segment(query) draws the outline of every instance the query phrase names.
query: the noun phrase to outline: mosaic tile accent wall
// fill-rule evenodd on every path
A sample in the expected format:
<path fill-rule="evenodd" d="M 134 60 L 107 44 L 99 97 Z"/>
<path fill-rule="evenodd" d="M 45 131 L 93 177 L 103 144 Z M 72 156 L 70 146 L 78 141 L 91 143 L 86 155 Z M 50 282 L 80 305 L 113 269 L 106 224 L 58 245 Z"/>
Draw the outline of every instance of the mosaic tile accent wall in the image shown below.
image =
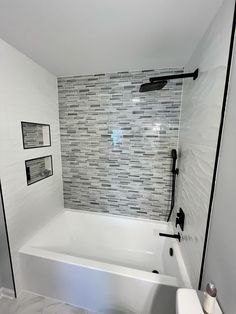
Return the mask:
<path fill-rule="evenodd" d="M 24 141 L 26 148 L 37 147 L 43 146 L 44 143 L 43 138 L 43 132 L 42 125 L 33 124 L 33 125 L 29 123 L 24 123 L 23 131 Z"/>
<path fill-rule="evenodd" d="M 115 214 L 159 220 L 166 220 L 170 207 L 170 190 L 171 178 L 170 174 L 171 162 L 170 153 L 172 148 L 177 148 L 182 88 L 182 80 L 170 81 L 163 90 L 144 93 L 139 93 L 139 86 L 153 76 L 177 73 L 183 72 L 181 68 L 160 70 L 141 71 L 58 78 L 58 85 L 62 159 L 65 207 L 74 209 Z"/>

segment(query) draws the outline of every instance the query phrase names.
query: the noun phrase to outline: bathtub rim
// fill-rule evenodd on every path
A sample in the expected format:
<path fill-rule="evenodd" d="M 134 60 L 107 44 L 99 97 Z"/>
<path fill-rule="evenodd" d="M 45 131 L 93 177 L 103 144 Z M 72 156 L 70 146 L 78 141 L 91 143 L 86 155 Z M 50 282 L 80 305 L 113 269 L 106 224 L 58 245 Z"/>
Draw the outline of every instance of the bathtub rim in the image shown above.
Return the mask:
<path fill-rule="evenodd" d="M 81 210 L 67 208 L 65 208 L 55 216 L 51 219 L 57 218 L 55 217 L 59 216 L 65 212 L 70 212 L 86 214 L 90 215 L 112 217 L 112 218 L 130 220 L 134 220 L 142 222 L 146 222 L 154 224 L 160 224 L 168 226 L 171 226 L 171 223 L 167 222 L 168 221 L 155 220 L 148 218 L 136 217 L 123 215 L 104 212 L 100 212 Z"/>

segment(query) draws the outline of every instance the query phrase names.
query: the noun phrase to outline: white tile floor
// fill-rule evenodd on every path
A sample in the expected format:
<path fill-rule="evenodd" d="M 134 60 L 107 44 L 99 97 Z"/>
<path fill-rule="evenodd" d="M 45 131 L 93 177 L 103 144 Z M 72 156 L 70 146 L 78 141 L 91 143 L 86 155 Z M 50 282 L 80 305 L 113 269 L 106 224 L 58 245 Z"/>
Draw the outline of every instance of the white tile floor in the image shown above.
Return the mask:
<path fill-rule="evenodd" d="M 12 300 L 8 298 L 4 297 L 0 298 L 0 314 L 94 314 L 96 313 L 86 310 L 77 308 L 61 302 L 56 300 L 37 295 L 26 292 L 24 292 L 16 299 Z"/>

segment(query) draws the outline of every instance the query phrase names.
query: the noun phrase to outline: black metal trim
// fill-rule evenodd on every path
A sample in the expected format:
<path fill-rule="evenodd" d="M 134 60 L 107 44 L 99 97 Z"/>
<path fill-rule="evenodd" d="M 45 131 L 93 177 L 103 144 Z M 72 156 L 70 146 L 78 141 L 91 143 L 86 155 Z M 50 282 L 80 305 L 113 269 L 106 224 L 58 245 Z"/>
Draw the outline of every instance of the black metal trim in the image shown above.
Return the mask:
<path fill-rule="evenodd" d="M 171 238 L 178 239 L 179 243 L 181 240 L 181 236 L 179 232 L 177 234 L 173 234 L 159 233 L 159 236 Z"/>
<path fill-rule="evenodd" d="M 43 180 L 52 176 L 53 174 L 53 160 L 52 155 L 47 155 L 45 156 L 39 157 L 26 160 L 25 159 L 25 164 L 26 178 L 27 186 L 29 186 Z M 52 158 L 51 159 L 51 167 L 52 173 L 49 175 L 34 182 L 30 183 L 28 183 L 28 180 L 27 167 L 26 163 L 29 161 L 40 159 L 44 159 L 48 157 Z"/>
<path fill-rule="evenodd" d="M 176 177 L 179 173 L 179 169 L 177 167 L 176 169 L 177 153 L 176 149 L 172 149 L 171 152 L 171 156 L 173 160 L 171 174 L 172 172 L 172 179 L 171 196 L 171 207 L 167 220 L 167 222 L 169 222 L 175 205 L 175 195 L 176 181 Z"/>
<path fill-rule="evenodd" d="M 184 210 L 183 212 L 182 208 L 179 208 L 179 212 L 177 214 L 175 226 L 177 229 L 178 224 L 183 232 L 184 231 L 185 215 Z"/>
<path fill-rule="evenodd" d="M 159 81 L 163 81 L 175 79 L 186 78 L 191 78 L 192 76 L 193 80 L 195 80 L 197 79 L 199 70 L 197 68 L 194 72 L 188 73 L 184 73 L 172 75 L 163 76 L 157 77 L 153 77 L 148 80 L 152 83 Z"/>
<path fill-rule="evenodd" d="M 6 216 L 4 203 L 3 196 L 1 181 L 0 182 L 0 196 L 2 204 L 3 214 L 4 221 L 6 234 L 7 244 L 9 256 L 10 265 L 12 277 L 12 279 L 14 294 L 15 298 L 17 298 L 17 295 L 15 281 L 13 267 L 13 265 L 11 253 L 10 244 L 8 231 L 7 222 Z"/>
<path fill-rule="evenodd" d="M 26 149 L 31 149 L 40 148 L 47 147 L 51 147 L 51 131 L 50 124 L 48 124 L 33 122 L 21 121 L 21 128 L 22 134 L 23 148 Z M 23 125 L 24 123 L 37 125 L 48 126 L 49 128 L 49 140 L 50 144 L 48 145 L 35 146 L 29 147 L 25 147 L 24 135 L 23 130 Z"/>
<path fill-rule="evenodd" d="M 233 53 L 235 36 L 236 18 L 236 2 L 235 0 L 234 12 L 232 26 L 230 42 L 229 53 L 226 75 L 224 93 L 222 106 L 221 117 L 218 135 L 218 139 L 217 143 L 215 161 L 212 181 L 211 190 L 207 220 L 205 235 L 203 250 L 201 266 L 198 288 L 200 291 L 202 284 L 203 274 L 204 270 L 206 253 L 210 223 L 212 210 L 212 209 L 215 187 L 217 173 L 219 156 L 222 138 L 224 122 L 228 92 L 230 78 Z"/>

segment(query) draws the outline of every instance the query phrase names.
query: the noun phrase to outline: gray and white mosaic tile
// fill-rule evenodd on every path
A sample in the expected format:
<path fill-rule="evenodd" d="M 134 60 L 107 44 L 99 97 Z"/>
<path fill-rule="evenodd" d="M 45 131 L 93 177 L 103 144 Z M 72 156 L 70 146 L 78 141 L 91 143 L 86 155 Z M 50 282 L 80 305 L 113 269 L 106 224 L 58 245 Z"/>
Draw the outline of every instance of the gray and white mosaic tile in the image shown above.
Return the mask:
<path fill-rule="evenodd" d="M 125 72 L 120 73 L 58 78 L 60 124 L 65 207 L 74 209 L 108 213 L 159 220 L 166 220 L 170 206 L 170 190 L 171 178 L 170 174 L 171 162 L 170 153 L 172 148 L 177 148 L 182 90 L 182 80 L 169 81 L 163 90 L 144 93 L 139 93 L 139 85 L 148 81 L 150 77 L 183 72 L 182 69 L 166 69 L 160 70 Z"/>
<path fill-rule="evenodd" d="M 38 124 L 34 124 L 25 122 L 24 121 L 22 130 L 23 134 L 23 139 L 25 148 L 32 148 L 39 147 L 43 146 L 44 142 L 43 137 L 43 132 L 42 125 Z"/>

